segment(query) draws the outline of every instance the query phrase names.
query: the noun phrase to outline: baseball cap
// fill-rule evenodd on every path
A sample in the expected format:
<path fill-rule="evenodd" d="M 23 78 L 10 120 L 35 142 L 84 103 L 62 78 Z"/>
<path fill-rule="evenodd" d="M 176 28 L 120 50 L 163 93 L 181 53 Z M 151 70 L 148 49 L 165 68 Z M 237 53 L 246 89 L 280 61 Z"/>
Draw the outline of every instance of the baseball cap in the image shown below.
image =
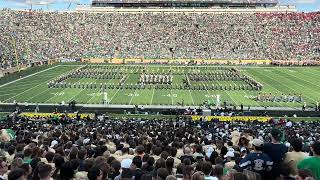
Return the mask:
<path fill-rule="evenodd" d="M 225 158 L 230 157 L 234 157 L 234 155 L 235 157 L 234 152 L 230 151 L 228 151 L 224 157 Z"/>
<path fill-rule="evenodd" d="M 121 162 L 121 168 L 128 168 L 126 169 L 130 168 L 130 167 L 132 163 L 132 159 L 123 159 Z"/>
<path fill-rule="evenodd" d="M 264 143 L 262 140 L 258 139 L 254 139 L 252 142 L 252 145 L 257 147 L 261 147 Z"/>

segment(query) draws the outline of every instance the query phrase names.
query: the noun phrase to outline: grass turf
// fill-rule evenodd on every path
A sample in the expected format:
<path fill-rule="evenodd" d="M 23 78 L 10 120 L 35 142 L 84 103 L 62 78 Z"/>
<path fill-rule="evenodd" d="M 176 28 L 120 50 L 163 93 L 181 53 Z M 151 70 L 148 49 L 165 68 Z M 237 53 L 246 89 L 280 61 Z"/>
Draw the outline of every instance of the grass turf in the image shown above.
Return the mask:
<path fill-rule="evenodd" d="M 297 107 L 301 107 L 302 103 L 272 102 L 257 102 L 248 97 L 257 95 L 259 91 L 238 90 L 234 91 L 214 90 L 191 90 L 169 89 L 110 89 L 106 91 L 110 104 L 134 104 L 145 105 L 149 104 L 158 105 L 175 105 L 183 101 L 185 105 L 199 105 L 206 101 L 215 101 L 215 95 L 219 94 L 221 102 L 225 101 L 231 104 L 249 106 Z M 55 88 L 47 88 L 47 82 L 61 75 L 71 71 L 79 67 L 79 65 L 59 65 L 55 67 L 47 69 L 35 75 L 22 79 L 10 84 L 0 87 L 0 102 L 11 102 L 15 101 L 19 102 L 40 103 L 59 103 L 63 101 L 67 103 L 74 100 L 78 103 L 91 104 L 101 104 L 103 100 L 103 95 L 99 89 Z M 279 95 L 283 93 L 286 94 L 301 93 L 308 106 L 314 106 L 317 101 L 320 101 L 320 85 L 317 80 L 320 79 L 320 67 L 237 67 L 242 73 L 247 75 L 260 82 L 263 86 L 262 92 L 270 93 Z M 155 72 L 159 71 L 164 72 L 170 69 L 168 67 L 155 65 L 147 67 L 151 72 Z M 89 82 L 97 82 L 98 85 L 102 80 L 90 79 L 72 79 L 72 83 L 80 82 L 84 83 Z M 125 83 L 136 83 L 137 79 L 139 78 L 137 74 L 130 74 Z M 181 74 L 173 77 L 173 83 L 180 83 L 182 80 Z M 119 80 L 113 79 L 104 81 L 107 83 L 117 83 Z M 188 68 L 181 67 L 180 70 L 186 72 Z"/>

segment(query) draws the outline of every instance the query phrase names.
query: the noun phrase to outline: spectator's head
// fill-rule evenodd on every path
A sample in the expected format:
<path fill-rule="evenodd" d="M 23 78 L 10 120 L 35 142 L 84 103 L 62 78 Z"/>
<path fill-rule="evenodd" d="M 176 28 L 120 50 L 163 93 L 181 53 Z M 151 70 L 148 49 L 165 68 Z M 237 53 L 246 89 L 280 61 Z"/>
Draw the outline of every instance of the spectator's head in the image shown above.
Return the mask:
<path fill-rule="evenodd" d="M 86 149 L 82 149 L 78 151 L 78 159 L 83 160 L 86 158 L 87 154 L 87 150 Z"/>
<path fill-rule="evenodd" d="M 57 154 L 59 155 L 55 155 L 53 162 L 54 162 L 55 166 L 56 169 L 60 169 L 64 163 L 66 161 L 64 159 L 61 155 Z"/>
<path fill-rule="evenodd" d="M 47 152 L 45 156 L 46 160 L 50 163 L 54 161 L 53 160 L 55 155 L 53 152 L 49 152 L 48 153 Z"/>
<path fill-rule="evenodd" d="M 49 180 L 51 176 L 52 171 L 52 167 L 50 165 L 46 164 L 39 164 L 38 169 L 38 175 L 40 179 L 41 180 Z"/>
<path fill-rule="evenodd" d="M 204 180 L 205 178 L 205 174 L 203 172 L 199 171 L 197 172 L 195 172 L 192 176 L 191 180 Z"/>
<path fill-rule="evenodd" d="M 97 167 L 92 167 L 88 172 L 87 176 L 89 180 L 102 180 L 103 174 L 103 172 Z"/>
<path fill-rule="evenodd" d="M 115 160 L 111 162 L 111 170 L 115 172 L 119 172 L 121 168 L 121 163 L 119 161 Z"/>
<path fill-rule="evenodd" d="M 263 146 L 264 142 L 262 140 L 258 139 L 254 139 L 252 142 L 252 147 L 253 145 L 254 150 L 258 151 L 262 151 L 263 150 Z"/>
<path fill-rule="evenodd" d="M 65 162 L 62 166 L 60 170 L 60 179 L 70 179 L 74 178 L 74 168 L 71 162 L 70 161 L 66 161 L 68 162 Z"/>
<path fill-rule="evenodd" d="M 29 149 L 25 149 L 23 155 L 24 153 L 24 158 L 31 158 L 32 152 L 32 150 L 28 148 Z"/>
<path fill-rule="evenodd" d="M 136 156 L 132 159 L 132 163 L 131 167 L 134 169 L 141 169 L 142 165 L 142 161 L 140 156 Z"/>
<path fill-rule="evenodd" d="M 213 175 L 219 179 L 221 179 L 223 175 L 223 166 L 219 165 L 215 165 L 213 169 Z"/>
<path fill-rule="evenodd" d="M 14 154 L 16 149 L 14 145 L 13 147 L 12 145 L 8 147 L 8 153 L 9 155 L 13 155 Z"/>
<path fill-rule="evenodd" d="M 25 171 L 27 176 L 31 175 L 32 173 L 32 166 L 31 168 L 30 164 L 26 163 L 23 164 L 19 167 Z"/>
<path fill-rule="evenodd" d="M 165 180 L 177 180 L 177 179 L 174 175 L 171 175 L 167 176 Z"/>
<path fill-rule="evenodd" d="M 203 168 L 203 172 L 204 172 L 206 176 L 210 176 L 212 172 L 213 168 L 212 169 L 212 164 L 209 162 L 204 162 L 203 165 L 202 170 Z"/>
<path fill-rule="evenodd" d="M 248 176 L 242 173 L 238 172 L 233 174 L 233 179 L 231 180 L 249 180 Z"/>
<path fill-rule="evenodd" d="M 272 141 L 279 142 L 281 140 L 281 136 L 282 134 L 280 130 L 275 128 L 271 130 L 271 137 Z"/>
<path fill-rule="evenodd" d="M 192 166 L 186 165 L 188 166 L 184 166 L 183 169 L 183 179 L 190 180 L 191 180 L 191 178 L 194 172 L 194 168 Z"/>
<path fill-rule="evenodd" d="M 27 180 L 26 174 L 24 170 L 20 168 L 16 168 L 11 171 L 10 172 L 8 175 L 8 180 Z"/>
<path fill-rule="evenodd" d="M 169 153 L 167 151 L 163 151 L 160 156 L 162 158 L 165 160 L 169 157 Z"/>
<path fill-rule="evenodd" d="M 306 178 L 309 178 L 307 177 L 313 178 L 312 172 L 310 170 L 304 169 L 300 169 L 298 170 L 298 174 L 295 178 L 297 179 L 295 180 L 306 180 Z"/>
<path fill-rule="evenodd" d="M 142 155 L 144 154 L 144 150 L 145 150 L 143 146 L 137 146 L 136 149 L 136 153 L 141 156 Z"/>
<path fill-rule="evenodd" d="M 0 157 L 0 174 L 2 175 L 8 172 L 8 165 L 6 161 L 6 158 L 4 157 Z"/>
<path fill-rule="evenodd" d="M 311 145 L 311 149 L 314 155 L 320 156 L 320 142 L 317 141 Z"/>
<path fill-rule="evenodd" d="M 23 159 L 21 158 L 16 158 L 12 161 L 11 165 L 11 169 L 19 168 L 23 163 Z"/>
<path fill-rule="evenodd" d="M 166 178 L 169 174 L 168 170 L 165 168 L 161 168 L 157 169 L 157 177 L 159 177 L 163 180 L 167 179 Z"/>
<path fill-rule="evenodd" d="M 292 146 L 294 151 L 298 152 L 302 151 L 303 145 L 302 140 L 299 138 L 295 138 L 291 143 Z"/>

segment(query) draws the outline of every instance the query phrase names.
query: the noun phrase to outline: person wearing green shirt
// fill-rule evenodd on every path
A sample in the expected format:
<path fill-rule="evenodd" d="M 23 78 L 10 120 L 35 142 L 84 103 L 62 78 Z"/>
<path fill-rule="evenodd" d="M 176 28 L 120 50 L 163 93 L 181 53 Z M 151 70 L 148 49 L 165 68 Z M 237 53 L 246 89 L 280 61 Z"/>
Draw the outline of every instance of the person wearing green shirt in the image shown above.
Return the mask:
<path fill-rule="evenodd" d="M 298 169 L 307 169 L 311 171 L 313 175 L 316 179 L 316 180 L 320 180 L 320 142 L 315 142 L 315 143 L 311 145 L 311 151 L 313 152 L 313 156 L 305 159 L 303 160 L 297 165 Z"/>

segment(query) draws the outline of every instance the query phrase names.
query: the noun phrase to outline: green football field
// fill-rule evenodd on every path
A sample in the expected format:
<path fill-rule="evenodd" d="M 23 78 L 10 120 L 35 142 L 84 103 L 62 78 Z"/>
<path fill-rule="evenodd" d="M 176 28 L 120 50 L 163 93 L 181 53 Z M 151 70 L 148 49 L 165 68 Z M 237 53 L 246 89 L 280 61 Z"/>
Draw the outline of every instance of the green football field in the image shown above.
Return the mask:
<path fill-rule="evenodd" d="M 85 65 L 70 65 L 60 64 L 37 72 L 25 77 L 10 83 L 0 85 L 0 101 L 6 103 L 15 102 L 26 103 L 68 103 L 73 100 L 77 103 L 86 104 L 102 104 L 104 100 L 112 104 L 139 105 L 193 105 L 197 106 L 206 103 L 215 104 L 217 95 L 220 95 L 220 104 L 226 103 L 232 105 L 240 105 L 256 107 L 266 106 L 279 107 L 301 107 L 305 101 L 308 106 L 314 106 L 320 99 L 320 68 L 316 67 L 260 67 L 248 66 L 244 67 L 240 66 L 235 68 L 239 70 L 242 76 L 250 77 L 264 86 L 259 94 L 272 94 L 272 97 L 297 96 L 301 94 L 303 102 L 289 101 L 257 101 L 256 99 L 260 91 L 256 90 L 213 89 L 207 88 L 201 89 L 183 88 L 155 88 L 157 85 L 149 85 L 144 88 L 121 88 L 115 87 L 121 79 L 99 79 L 84 77 L 66 79 L 65 81 L 73 86 L 65 88 L 66 87 L 49 88 L 47 83 L 61 76 L 72 72 Z M 187 74 L 191 72 L 204 73 L 219 71 L 219 67 L 215 66 L 214 68 L 206 67 L 184 67 L 152 65 L 147 66 L 113 65 L 104 65 L 99 68 L 107 68 L 106 71 L 123 72 L 125 86 L 138 83 L 140 76 L 142 72 L 152 74 L 162 74 L 174 71 L 172 82 L 173 87 L 180 87 Z M 189 83 L 193 86 L 201 85 L 224 86 L 244 86 L 245 82 L 237 81 L 211 80 L 206 82 L 194 80 Z M 106 84 L 108 88 L 103 91 L 99 88 L 79 88 L 77 84 Z M 116 85 L 112 88 L 108 85 Z"/>

